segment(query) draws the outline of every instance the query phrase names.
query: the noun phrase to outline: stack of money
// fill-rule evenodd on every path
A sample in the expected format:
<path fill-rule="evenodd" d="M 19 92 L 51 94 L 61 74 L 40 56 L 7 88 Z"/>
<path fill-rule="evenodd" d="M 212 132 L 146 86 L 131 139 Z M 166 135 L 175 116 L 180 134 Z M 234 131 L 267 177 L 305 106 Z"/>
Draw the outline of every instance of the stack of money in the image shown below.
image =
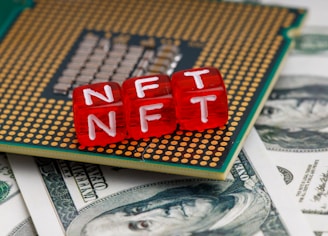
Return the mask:
<path fill-rule="evenodd" d="M 18 155 L 2 153 L 0 157 L 0 235 L 169 235 L 328 235 L 328 162 L 325 158 L 328 152 L 328 22 L 325 12 L 328 6 L 325 1 L 264 1 L 255 1 L 262 4 L 276 4 L 294 7 L 303 7 L 309 9 L 309 17 L 302 33 L 295 41 L 295 48 L 291 53 L 272 93 L 238 157 L 225 181 L 219 181 L 156 173 L 44 158 L 22 157 Z"/>
<path fill-rule="evenodd" d="M 219 181 L 148 172 L 45 158 L 22 157 L 14 154 L 7 154 L 10 163 L 38 235 L 196 235 L 300 235 L 304 234 L 311 235 L 312 231 L 291 195 L 287 193 L 287 188 L 277 170 L 267 157 L 264 145 L 257 145 L 262 142 L 254 129 L 243 150 L 239 155 L 232 168 L 229 177 L 224 181 Z M 17 218 L 17 224 L 12 235 L 28 230 L 21 227 L 26 227 Z"/>
<path fill-rule="evenodd" d="M 316 235 L 328 235 L 328 228 L 326 222 L 328 215 L 328 160 L 326 160 L 328 152 L 328 74 L 327 70 L 328 62 L 328 21 L 327 16 L 324 12 L 328 7 L 327 1 L 316 1 L 310 3 L 306 1 L 297 1 L 298 6 L 307 8 L 309 12 L 308 18 L 300 36 L 296 37 L 294 50 L 290 54 L 278 81 L 262 111 L 256 123 L 256 129 L 266 147 L 267 154 L 277 167 L 295 201 L 309 223 Z M 296 4 L 291 1 L 273 1 L 275 4 L 284 5 Z M 270 3 L 272 1 L 264 1 Z"/>

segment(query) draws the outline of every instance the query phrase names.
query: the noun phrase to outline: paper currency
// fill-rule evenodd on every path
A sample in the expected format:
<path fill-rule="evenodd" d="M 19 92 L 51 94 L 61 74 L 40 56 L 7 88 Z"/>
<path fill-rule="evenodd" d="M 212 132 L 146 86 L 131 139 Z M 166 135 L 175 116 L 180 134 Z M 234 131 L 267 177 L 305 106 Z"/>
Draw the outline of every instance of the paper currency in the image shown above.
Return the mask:
<path fill-rule="evenodd" d="M 313 228 L 317 231 L 328 231 L 326 222 L 328 215 L 328 159 L 319 154 L 313 154 L 303 153 L 297 155 L 297 160 L 295 163 L 295 154 L 291 153 L 284 153 L 282 154 L 273 156 L 275 162 L 289 189 L 295 196 L 299 205 L 303 212 L 307 217 Z"/>
<path fill-rule="evenodd" d="M 328 151 L 328 75 L 315 75 L 315 71 L 310 74 L 306 74 L 299 69 L 292 74 L 282 74 L 271 94 L 269 99 L 264 106 L 263 110 L 256 123 L 256 127 L 266 145 L 269 150 L 290 152 L 323 152 Z M 306 60 L 308 65 L 310 64 L 311 68 L 315 69 L 320 60 L 314 60 L 307 58 Z M 293 60 L 299 63 L 304 62 L 301 58 Z M 288 65 L 292 65 L 290 62 Z"/>
<path fill-rule="evenodd" d="M 310 26 L 312 27 L 307 27 L 302 30 L 302 34 L 296 37 L 295 42 L 295 48 L 293 52 L 293 53 L 297 53 L 311 55 L 317 55 L 328 56 L 328 27 L 326 26 Z"/>
<path fill-rule="evenodd" d="M 9 155 L 9 159 L 29 210 L 37 230 L 40 235 L 105 235 L 218 235 L 222 234 L 237 235 L 301 235 L 312 235 L 311 231 L 300 212 L 284 191 L 285 186 L 277 171 L 265 158 L 265 148 L 250 145 L 249 149 L 241 153 L 232 168 L 231 173 L 226 181 L 218 181 L 192 178 L 108 167 L 96 165 L 48 159 L 36 159 L 14 155 Z M 252 155 L 259 155 L 252 159 L 256 162 L 252 164 L 247 159 Z M 259 172 L 255 171 L 256 167 L 263 168 Z M 34 199 L 37 191 L 38 200 Z"/>
<path fill-rule="evenodd" d="M 0 235 L 10 235 L 14 236 L 25 235 L 36 235 L 36 233 L 30 217 L 25 206 L 11 169 L 7 160 L 4 153 L 0 153 L 0 213 Z"/>
<path fill-rule="evenodd" d="M 303 30 L 303 34 L 296 38 L 295 48 L 289 57 L 277 83 L 263 109 L 256 123 L 256 127 L 266 145 L 269 150 L 289 152 L 328 152 L 328 74 L 327 70 L 328 62 L 328 26 L 324 27 L 308 27 Z"/>
<path fill-rule="evenodd" d="M 269 152 L 269 155 L 277 166 L 287 185 L 297 201 L 300 209 L 307 217 L 314 231 L 319 235 L 326 235 L 328 231 L 328 225 L 324 222 L 328 220 L 327 202 L 328 190 L 327 182 L 328 164 L 326 160 L 328 152 L 328 74 L 327 70 L 328 64 L 328 23 L 327 14 L 320 13 L 328 4 L 323 1 L 315 1 L 310 3 L 305 1 L 294 3 L 286 0 L 283 4 L 295 5 L 308 7 L 310 18 L 300 36 L 296 37 L 295 48 L 291 53 L 276 85 L 256 123 L 256 128 Z M 282 1 L 270 1 L 278 3 Z"/>

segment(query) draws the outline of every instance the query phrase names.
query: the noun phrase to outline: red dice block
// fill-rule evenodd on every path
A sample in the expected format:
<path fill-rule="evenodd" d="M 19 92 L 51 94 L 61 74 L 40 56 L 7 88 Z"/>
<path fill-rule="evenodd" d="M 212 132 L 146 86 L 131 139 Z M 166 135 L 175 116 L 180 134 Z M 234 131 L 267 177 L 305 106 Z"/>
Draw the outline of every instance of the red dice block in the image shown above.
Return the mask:
<path fill-rule="evenodd" d="M 182 130 L 201 130 L 223 126 L 228 121 L 228 107 L 226 91 L 222 77 L 216 68 L 208 67 L 193 69 L 176 72 L 172 75 L 171 82 L 173 89 L 173 93 L 176 106 L 176 112 L 177 120 Z"/>
<path fill-rule="evenodd" d="M 228 105 L 226 91 L 223 80 L 219 72 L 216 68 L 208 67 L 192 69 L 177 72 L 173 74 L 171 80 L 169 76 L 160 74 L 131 78 L 125 81 L 121 88 L 119 84 L 114 82 L 109 82 L 82 86 L 74 89 L 73 94 L 73 103 L 74 123 L 77 137 L 81 145 L 86 146 L 103 146 L 130 138 L 137 140 L 141 138 L 157 137 L 174 132 L 178 123 L 181 130 L 196 130 L 201 131 L 205 129 L 219 127 L 225 125 L 228 119 Z"/>
<path fill-rule="evenodd" d="M 131 78 L 125 81 L 122 85 L 124 100 L 126 120 L 126 125 L 128 136 L 129 138 L 138 139 L 154 136 L 158 137 L 162 135 L 174 132 L 176 128 L 175 105 L 173 99 L 171 88 L 170 79 L 167 75 L 152 75 L 150 76 L 146 76 Z"/>
<path fill-rule="evenodd" d="M 79 87 L 73 90 L 73 103 L 74 123 L 77 137 L 81 145 L 88 146 L 103 146 L 112 143 L 122 141 L 126 136 L 125 114 L 124 109 L 121 92 L 121 88 L 119 84 L 114 82 L 107 82 L 91 85 L 87 85 Z"/>

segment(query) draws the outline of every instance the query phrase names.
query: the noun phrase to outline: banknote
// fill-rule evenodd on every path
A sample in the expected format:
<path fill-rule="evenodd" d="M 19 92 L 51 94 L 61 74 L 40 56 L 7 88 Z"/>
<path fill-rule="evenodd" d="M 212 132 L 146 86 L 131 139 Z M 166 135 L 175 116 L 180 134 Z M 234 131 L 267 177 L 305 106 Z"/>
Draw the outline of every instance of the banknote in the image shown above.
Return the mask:
<path fill-rule="evenodd" d="M 282 74 L 279 79 L 268 100 L 265 104 L 261 114 L 256 122 L 256 127 L 263 141 L 269 150 L 275 151 L 292 152 L 328 152 L 328 75 L 317 75 L 312 72 L 304 73 L 299 69 L 293 74 Z M 307 59 L 308 64 L 314 63 L 311 68 L 315 69 L 320 60 L 315 60 Z M 294 59 L 295 63 L 303 60 Z M 328 58 L 325 60 L 328 62 Z"/>
<path fill-rule="evenodd" d="M 313 153 L 314 152 L 322 152 L 323 155 L 327 155 L 328 149 L 328 74 L 327 70 L 328 62 L 328 25 L 326 26 L 309 26 L 304 28 L 301 35 L 296 38 L 295 48 L 289 57 L 283 70 L 256 123 L 256 127 L 263 141 L 268 149 L 273 151 L 290 152 L 298 153 L 303 152 Z"/>
<path fill-rule="evenodd" d="M 262 141 L 268 150 L 268 154 L 279 170 L 290 192 L 294 195 L 299 207 L 306 216 L 317 235 L 327 235 L 328 227 L 325 223 L 328 219 L 327 209 L 327 182 L 328 164 L 326 160 L 328 152 L 328 74 L 327 70 L 328 62 L 328 14 L 321 14 L 328 6 L 326 1 L 305 1 L 264 1 L 273 3 L 307 8 L 309 12 L 309 18 L 300 35 L 295 38 L 295 46 L 287 60 L 278 80 L 255 125 Z"/>
<path fill-rule="evenodd" d="M 283 175 L 285 180 L 298 202 L 300 208 L 309 219 L 312 227 L 316 232 L 328 231 L 328 225 L 325 223 L 328 219 L 327 211 L 325 211 L 325 195 L 327 195 L 327 188 L 324 180 L 328 171 L 328 166 L 325 162 L 328 152 L 328 74 L 326 71 L 328 58 L 312 56 L 308 57 L 300 54 L 294 54 L 289 59 L 271 95 L 257 121 L 255 126 L 268 151 L 268 155 L 279 168 Z M 322 188 L 319 192 L 317 188 Z"/>
<path fill-rule="evenodd" d="M 309 26 L 304 28 L 301 35 L 295 37 L 295 47 L 288 59 L 284 68 L 281 73 L 277 82 L 256 123 L 256 127 L 263 141 L 269 150 L 288 152 L 328 152 L 328 74 L 327 70 L 328 62 L 328 25 L 319 27 Z"/>
<path fill-rule="evenodd" d="M 328 25 L 326 26 L 312 26 L 306 27 L 302 30 L 302 34 L 301 34 L 295 38 L 295 47 L 292 53 L 296 53 L 312 55 L 318 55 L 327 57 L 328 55 Z"/>
<path fill-rule="evenodd" d="M 273 156 L 275 162 L 289 189 L 296 199 L 300 207 L 316 231 L 328 231 L 327 225 L 326 223 L 328 215 L 328 159 L 317 153 L 312 154 L 302 153 L 297 155 L 297 161 L 295 161 L 295 154 L 291 153 L 281 153 L 283 154 Z"/>
<path fill-rule="evenodd" d="M 40 235 L 187 235 L 301 235 L 311 235 L 312 231 L 293 201 L 289 195 L 284 192 L 286 188 L 275 167 L 265 159 L 265 147 L 261 148 L 255 145 L 249 145 L 249 149 L 242 151 L 233 166 L 230 174 L 225 181 L 219 181 L 148 172 L 82 163 L 14 155 L 9 153 L 9 160 L 37 230 Z"/>
<path fill-rule="evenodd" d="M 24 235 L 26 236 L 31 235 L 37 235 L 33 225 L 24 203 L 13 174 L 6 157 L 4 153 L 0 153 L 0 213 L 0 235 L 10 235 L 15 236 Z"/>
<path fill-rule="evenodd" d="M 326 156 L 321 152 L 297 152 L 267 151 L 267 155 L 272 162 L 276 165 L 281 177 L 284 181 L 290 194 L 295 197 L 294 199 L 313 230 L 317 236 L 321 236 L 328 235 L 328 228 L 326 223 L 328 215 L 328 161 Z M 254 139 L 250 142 L 246 143 L 246 145 L 255 145 L 259 140 Z"/>

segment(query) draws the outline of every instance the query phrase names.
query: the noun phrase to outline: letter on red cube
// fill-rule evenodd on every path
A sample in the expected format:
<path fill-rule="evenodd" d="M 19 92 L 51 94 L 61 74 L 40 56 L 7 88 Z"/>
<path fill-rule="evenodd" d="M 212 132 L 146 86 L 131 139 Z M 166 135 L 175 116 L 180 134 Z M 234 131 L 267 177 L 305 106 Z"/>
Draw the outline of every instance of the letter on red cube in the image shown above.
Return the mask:
<path fill-rule="evenodd" d="M 81 145 L 88 146 L 104 146 L 107 144 L 121 141 L 126 137 L 126 133 L 124 109 L 121 94 L 121 89 L 119 84 L 114 82 L 107 82 L 105 83 L 100 83 L 91 85 L 87 85 L 75 88 L 73 92 L 73 102 L 74 124 L 78 140 Z"/>
<path fill-rule="evenodd" d="M 122 86 L 124 97 L 126 120 L 126 125 L 129 138 L 138 139 L 154 136 L 158 137 L 164 134 L 172 133 L 176 128 L 175 108 L 171 90 L 170 79 L 167 75 L 153 75 L 149 76 L 145 76 L 132 78 L 125 81 Z"/>
<path fill-rule="evenodd" d="M 228 116 L 228 107 L 226 90 L 224 84 L 224 83 L 219 71 L 216 68 L 208 67 L 193 69 L 175 72 L 172 76 L 172 85 L 173 93 L 176 105 L 176 112 L 177 120 L 180 125 L 180 129 L 185 130 L 201 130 L 223 126 L 227 122 Z"/>

